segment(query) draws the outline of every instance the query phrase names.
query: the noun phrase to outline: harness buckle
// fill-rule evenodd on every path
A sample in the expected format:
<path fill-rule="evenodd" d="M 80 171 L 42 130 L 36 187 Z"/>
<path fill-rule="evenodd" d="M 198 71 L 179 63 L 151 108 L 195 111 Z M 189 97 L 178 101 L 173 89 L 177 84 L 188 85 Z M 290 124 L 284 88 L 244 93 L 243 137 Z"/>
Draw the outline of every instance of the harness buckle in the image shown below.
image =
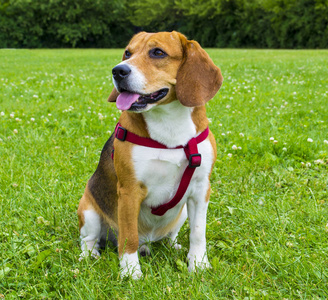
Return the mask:
<path fill-rule="evenodd" d="M 118 140 L 123 141 L 127 140 L 126 139 L 127 134 L 127 130 L 124 128 L 120 126 L 118 126 L 116 132 L 115 136 Z"/>
<path fill-rule="evenodd" d="M 195 168 L 200 166 L 201 164 L 201 154 L 199 153 L 195 153 L 197 154 L 190 154 L 189 157 L 189 167 L 191 168 Z"/>

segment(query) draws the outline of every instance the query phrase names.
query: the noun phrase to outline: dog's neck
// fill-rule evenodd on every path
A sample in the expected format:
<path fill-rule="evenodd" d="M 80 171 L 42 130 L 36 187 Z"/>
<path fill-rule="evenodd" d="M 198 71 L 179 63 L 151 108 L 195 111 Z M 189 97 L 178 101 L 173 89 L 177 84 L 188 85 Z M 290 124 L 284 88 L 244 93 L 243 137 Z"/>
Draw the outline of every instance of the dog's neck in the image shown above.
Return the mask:
<path fill-rule="evenodd" d="M 178 101 L 174 101 L 164 105 L 159 105 L 146 112 L 139 113 L 123 111 L 119 121 L 122 126 L 133 133 L 143 137 L 149 137 L 169 147 L 173 148 L 180 145 L 185 145 L 191 138 L 196 136 L 207 128 L 209 122 L 206 116 L 206 111 L 205 106 L 202 106 L 193 108 L 184 106 Z"/>
<path fill-rule="evenodd" d="M 164 105 L 158 105 L 149 111 L 142 113 L 147 126 L 147 129 L 151 138 L 159 142 L 164 144 L 168 147 L 175 147 L 178 145 L 185 145 L 191 138 L 196 136 L 196 127 L 193 121 L 192 116 L 193 108 L 183 106 L 179 101 L 174 101 Z"/>

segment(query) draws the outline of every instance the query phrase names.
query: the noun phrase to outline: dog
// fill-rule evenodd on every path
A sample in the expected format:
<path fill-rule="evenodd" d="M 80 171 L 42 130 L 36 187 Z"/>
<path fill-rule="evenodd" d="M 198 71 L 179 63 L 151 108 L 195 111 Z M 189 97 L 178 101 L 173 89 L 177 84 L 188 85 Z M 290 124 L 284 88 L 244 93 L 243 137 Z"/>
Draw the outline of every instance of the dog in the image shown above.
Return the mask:
<path fill-rule="evenodd" d="M 188 40 L 182 33 L 174 32 L 149 33 L 143 32 L 134 35 L 124 52 L 122 61 L 112 69 L 114 88 L 107 101 L 116 103 L 117 107 L 122 113 L 115 131 L 103 148 L 97 169 L 88 182 L 78 208 L 78 213 L 82 252 L 81 257 L 91 255 L 98 258 L 101 242 L 111 240 L 117 246 L 122 277 L 131 276 L 136 279 L 142 276 L 138 255 L 138 248 L 141 255 L 150 253 L 146 243 L 168 238 L 170 245 L 178 250 L 182 247 L 176 242 L 178 233 L 188 216 L 190 227 L 190 247 L 188 255 L 188 271 L 210 267 L 206 251 L 206 217 L 210 194 L 210 176 L 216 157 L 216 144 L 214 136 L 208 128 L 205 105 L 209 100 L 213 98 L 222 85 L 223 79 L 220 70 L 196 41 Z"/>

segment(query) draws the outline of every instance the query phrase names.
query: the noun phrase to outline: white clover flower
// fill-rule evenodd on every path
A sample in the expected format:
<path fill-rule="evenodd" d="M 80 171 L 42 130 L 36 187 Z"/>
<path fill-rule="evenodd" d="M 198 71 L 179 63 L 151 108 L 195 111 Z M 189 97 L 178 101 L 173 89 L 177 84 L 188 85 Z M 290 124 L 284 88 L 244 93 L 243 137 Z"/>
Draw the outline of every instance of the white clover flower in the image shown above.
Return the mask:
<path fill-rule="evenodd" d="M 225 136 L 225 133 L 220 134 L 223 136 Z"/>
<path fill-rule="evenodd" d="M 284 151 L 287 151 L 287 148 L 285 147 L 281 149 Z"/>
<path fill-rule="evenodd" d="M 241 137 L 244 137 L 244 134 L 243 133 L 239 133 L 240 138 Z"/>
<path fill-rule="evenodd" d="M 3 116 L 6 114 L 3 112 L 1 112 L 0 115 Z"/>
<path fill-rule="evenodd" d="M 34 95 L 31 97 L 35 98 L 38 98 L 38 95 Z"/>
<path fill-rule="evenodd" d="M 34 122 L 35 120 L 36 119 L 32 117 L 30 120 L 32 121 L 30 122 Z"/>
<path fill-rule="evenodd" d="M 287 240 L 286 245 L 287 247 L 292 248 L 294 247 L 294 244 L 292 242 L 288 241 Z"/>
<path fill-rule="evenodd" d="M 309 162 L 308 161 L 305 165 L 307 166 L 305 167 L 311 167 L 311 163 Z"/>
<path fill-rule="evenodd" d="M 11 113 L 10 116 L 10 118 L 14 118 L 14 113 Z"/>
<path fill-rule="evenodd" d="M 80 271 L 78 270 L 80 269 L 76 269 L 71 271 L 76 275 L 78 275 Z"/>
<path fill-rule="evenodd" d="M 219 126 L 222 127 L 222 125 L 223 124 L 219 123 Z"/>
<path fill-rule="evenodd" d="M 50 223 L 50 222 L 46 220 L 41 216 L 37 217 L 37 222 L 38 224 L 42 224 L 49 225 Z"/>
<path fill-rule="evenodd" d="M 233 145 L 232 148 L 233 150 L 237 150 L 238 149 L 236 145 Z"/>
<path fill-rule="evenodd" d="M 238 149 L 239 150 L 243 149 L 239 146 Z"/>
<path fill-rule="evenodd" d="M 19 130 L 15 129 L 12 131 L 16 134 L 19 132 L 17 131 Z"/>
<path fill-rule="evenodd" d="M 309 138 L 308 137 L 307 142 L 308 142 L 312 143 L 313 141 L 313 139 Z"/>
<path fill-rule="evenodd" d="M 228 157 L 232 157 L 232 154 L 230 153 L 228 153 Z"/>
<path fill-rule="evenodd" d="M 276 140 L 274 140 L 273 143 L 276 144 L 279 142 Z"/>
<path fill-rule="evenodd" d="M 270 139 L 270 141 L 274 141 L 274 137 L 270 137 L 269 141 Z"/>
<path fill-rule="evenodd" d="M 315 160 L 314 163 L 317 164 L 325 164 L 325 162 L 321 159 L 317 159 L 319 160 Z"/>
<path fill-rule="evenodd" d="M 324 140 L 324 143 L 327 144 L 328 144 L 328 140 Z"/>

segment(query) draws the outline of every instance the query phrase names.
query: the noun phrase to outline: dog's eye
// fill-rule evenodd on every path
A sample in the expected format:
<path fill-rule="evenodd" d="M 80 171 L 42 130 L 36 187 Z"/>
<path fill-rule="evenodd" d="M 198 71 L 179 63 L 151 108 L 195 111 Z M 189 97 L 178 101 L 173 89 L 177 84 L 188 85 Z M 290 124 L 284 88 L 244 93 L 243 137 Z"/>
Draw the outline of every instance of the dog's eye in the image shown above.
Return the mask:
<path fill-rule="evenodd" d="M 167 54 L 162 50 L 158 48 L 153 48 L 155 49 L 151 49 L 149 52 L 150 57 L 155 58 L 163 58 L 167 56 Z"/>
<path fill-rule="evenodd" d="M 126 49 L 124 55 L 126 59 L 130 58 L 132 54 L 127 50 Z"/>

